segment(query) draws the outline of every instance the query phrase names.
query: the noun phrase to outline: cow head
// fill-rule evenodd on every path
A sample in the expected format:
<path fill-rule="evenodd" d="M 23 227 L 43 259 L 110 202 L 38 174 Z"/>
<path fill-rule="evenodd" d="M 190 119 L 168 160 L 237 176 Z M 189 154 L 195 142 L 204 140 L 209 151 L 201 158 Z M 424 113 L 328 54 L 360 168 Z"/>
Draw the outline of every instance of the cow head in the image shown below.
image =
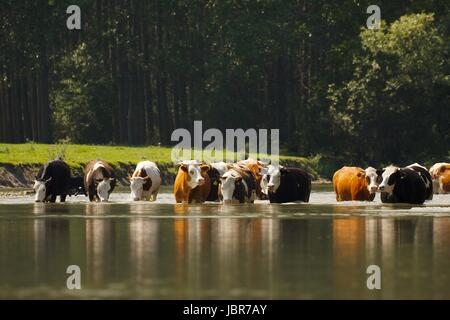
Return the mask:
<path fill-rule="evenodd" d="M 52 179 L 51 176 L 49 179 L 45 180 L 40 179 L 36 179 L 34 184 L 33 188 L 35 191 L 35 202 L 41 202 L 45 201 L 47 189 L 48 185 Z"/>
<path fill-rule="evenodd" d="M 368 167 L 365 171 L 365 179 L 366 177 L 368 191 L 372 194 L 375 193 L 378 189 L 379 184 L 380 184 L 382 179 L 381 175 L 378 175 L 378 173 L 376 169 L 372 167 Z"/>
<path fill-rule="evenodd" d="M 262 192 L 266 194 L 271 193 L 275 193 L 279 187 L 281 182 L 281 172 L 283 169 L 283 167 L 278 165 L 269 165 L 269 166 L 265 171 L 263 168 L 262 172 L 263 176 L 262 176 L 260 184 L 261 186 Z"/>
<path fill-rule="evenodd" d="M 97 190 L 98 198 L 99 196 L 101 202 L 106 202 L 109 200 L 109 196 L 111 192 L 112 188 L 112 187 L 111 183 L 116 180 L 113 178 L 106 178 L 99 180 L 97 186 Z"/>
<path fill-rule="evenodd" d="M 236 184 L 241 182 L 242 180 L 242 176 L 237 172 L 233 170 L 231 170 L 226 172 L 226 173 L 222 175 L 220 184 L 219 193 L 219 197 L 223 202 L 225 204 L 229 204 L 235 202 L 237 201 L 233 200 L 233 195 L 236 188 Z"/>
<path fill-rule="evenodd" d="M 205 179 L 202 175 L 202 173 L 206 173 L 210 169 L 210 165 L 201 165 L 196 163 L 194 164 L 188 164 L 182 163 L 180 167 L 180 168 L 184 173 L 188 175 L 187 182 L 190 188 L 195 188 L 195 187 L 203 185 L 205 183 Z"/>
<path fill-rule="evenodd" d="M 392 193 L 396 183 L 401 179 L 402 179 L 404 175 L 401 171 L 399 167 L 393 166 L 389 166 L 385 168 L 377 171 L 377 174 L 381 176 L 381 182 L 379 185 L 378 189 L 382 192 L 388 193 L 390 194 Z"/>
<path fill-rule="evenodd" d="M 149 176 L 145 176 L 147 177 L 131 177 L 130 179 L 131 197 L 134 201 L 138 201 L 142 199 L 142 195 L 144 187 L 144 184 L 150 180 L 151 181 Z"/>

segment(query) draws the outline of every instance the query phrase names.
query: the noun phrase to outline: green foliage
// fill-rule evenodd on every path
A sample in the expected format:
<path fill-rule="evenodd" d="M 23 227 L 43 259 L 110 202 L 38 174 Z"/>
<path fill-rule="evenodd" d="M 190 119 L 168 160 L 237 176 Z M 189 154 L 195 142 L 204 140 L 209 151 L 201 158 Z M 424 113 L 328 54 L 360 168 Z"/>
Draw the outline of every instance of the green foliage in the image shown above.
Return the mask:
<path fill-rule="evenodd" d="M 329 85 L 329 96 L 334 123 L 334 130 L 346 139 L 351 147 L 346 151 L 357 159 L 366 159 L 375 163 L 386 161 L 398 162 L 411 161 L 422 161 L 432 154 L 440 153 L 444 155 L 447 151 L 443 146 L 448 146 L 449 139 L 448 122 L 449 117 L 448 94 L 450 87 L 450 78 L 448 74 L 448 52 L 444 41 L 445 37 L 436 26 L 432 14 L 414 14 L 404 16 L 389 25 L 384 22 L 380 31 L 362 29 L 361 34 L 362 51 L 353 59 L 354 67 L 353 78 L 342 85 Z M 438 122 L 442 117 L 447 120 L 442 123 Z"/>

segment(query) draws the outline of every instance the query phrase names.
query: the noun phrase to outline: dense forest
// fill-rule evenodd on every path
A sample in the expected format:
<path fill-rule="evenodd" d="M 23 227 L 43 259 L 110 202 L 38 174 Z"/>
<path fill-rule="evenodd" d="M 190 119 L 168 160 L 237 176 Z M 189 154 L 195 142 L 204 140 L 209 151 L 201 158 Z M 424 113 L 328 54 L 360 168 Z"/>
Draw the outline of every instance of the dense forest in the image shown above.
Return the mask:
<path fill-rule="evenodd" d="M 147 145 L 154 144 L 171 145 L 170 136 L 175 127 L 192 129 L 194 120 L 203 120 L 203 128 L 280 128 L 280 144 L 286 153 L 305 155 L 320 155 L 347 163 L 379 163 L 443 160 L 450 155 L 450 71 L 449 62 L 450 0 L 378 1 L 382 20 L 380 31 L 366 28 L 368 1 L 290 0 L 239 1 L 235 0 L 79 0 L 1 0 L 0 7 L 0 141 L 17 143 L 26 141 L 101 144 Z M 75 3 L 81 7 L 81 30 L 68 30 L 66 7 Z"/>

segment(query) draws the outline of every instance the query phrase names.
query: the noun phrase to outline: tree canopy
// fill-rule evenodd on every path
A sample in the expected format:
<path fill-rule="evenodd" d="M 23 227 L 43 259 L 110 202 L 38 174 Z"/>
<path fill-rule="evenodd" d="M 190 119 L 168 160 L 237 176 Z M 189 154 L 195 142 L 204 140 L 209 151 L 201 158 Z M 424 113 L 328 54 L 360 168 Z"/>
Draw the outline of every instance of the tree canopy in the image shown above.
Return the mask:
<path fill-rule="evenodd" d="M 379 1 L 382 20 L 381 30 L 367 30 L 366 25 L 368 1 L 288 0 L 240 1 L 163 0 L 23 1 L 4 0 L 0 4 L 0 141 L 9 142 L 33 141 L 42 142 L 69 141 L 74 143 L 143 145 L 152 144 L 171 145 L 170 134 L 177 127 L 192 130 L 193 120 L 203 120 L 205 128 L 280 128 L 280 144 L 285 152 L 304 155 L 319 154 L 339 162 L 359 164 L 441 160 L 449 155 L 450 138 L 449 87 L 449 50 L 450 2 L 446 0 Z M 81 30 L 68 30 L 66 8 L 73 3 L 81 7 Z"/>

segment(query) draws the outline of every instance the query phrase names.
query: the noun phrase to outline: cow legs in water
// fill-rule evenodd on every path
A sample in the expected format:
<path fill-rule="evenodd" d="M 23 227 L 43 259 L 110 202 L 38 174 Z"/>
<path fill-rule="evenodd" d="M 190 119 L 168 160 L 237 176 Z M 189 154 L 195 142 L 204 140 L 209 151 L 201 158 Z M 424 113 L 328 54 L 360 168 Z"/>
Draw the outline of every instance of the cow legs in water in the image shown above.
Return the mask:
<path fill-rule="evenodd" d="M 65 202 L 67 195 L 66 194 L 62 194 L 61 196 L 60 194 L 60 202 L 63 202 L 61 203 Z"/>
<path fill-rule="evenodd" d="M 56 201 L 57 196 L 56 195 L 52 195 L 50 199 L 51 204 L 52 203 L 55 203 Z"/>

